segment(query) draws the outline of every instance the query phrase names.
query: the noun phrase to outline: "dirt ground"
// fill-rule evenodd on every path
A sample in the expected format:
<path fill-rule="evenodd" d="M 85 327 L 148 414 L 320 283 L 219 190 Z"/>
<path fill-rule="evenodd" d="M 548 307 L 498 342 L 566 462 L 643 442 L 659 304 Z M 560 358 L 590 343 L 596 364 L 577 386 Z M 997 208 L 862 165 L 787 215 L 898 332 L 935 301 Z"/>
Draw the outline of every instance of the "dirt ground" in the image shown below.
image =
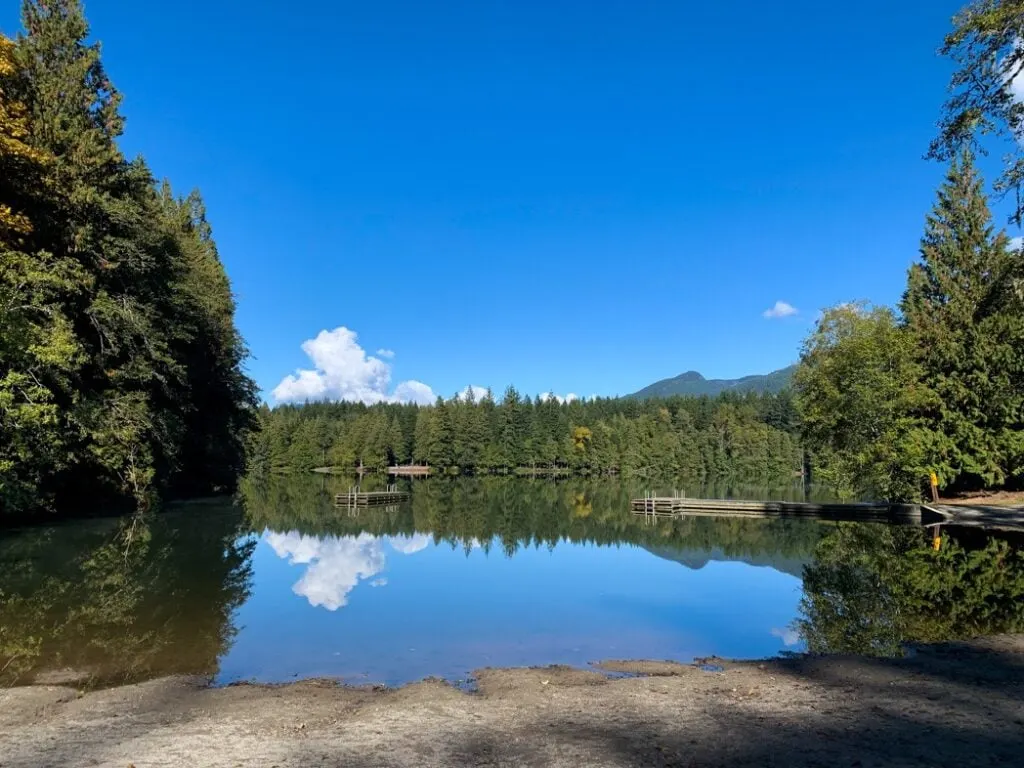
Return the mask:
<path fill-rule="evenodd" d="M 994 492 L 982 492 L 965 494 L 948 498 L 939 499 L 942 504 L 957 505 L 980 505 L 1001 507 L 1006 506 L 1024 506 L 1024 491 L 998 491 Z"/>
<path fill-rule="evenodd" d="M 922 648 L 906 659 L 888 660 L 842 657 L 797 657 L 761 662 L 713 662 L 702 668 L 662 662 L 608 662 L 600 672 L 559 668 L 479 671 L 477 693 L 466 693 L 434 680 L 394 690 L 352 689 L 314 680 L 283 686 L 206 687 L 201 680 L 172 678 L 81 695 L 70 687 L 40 686 L 0 691 L 0 766 L 11 768 L 46 766 L 303 766 L 572 766 L 851 766 L 1024 766 L 1024 636 L 1006 636 L 962 644 Z"/>

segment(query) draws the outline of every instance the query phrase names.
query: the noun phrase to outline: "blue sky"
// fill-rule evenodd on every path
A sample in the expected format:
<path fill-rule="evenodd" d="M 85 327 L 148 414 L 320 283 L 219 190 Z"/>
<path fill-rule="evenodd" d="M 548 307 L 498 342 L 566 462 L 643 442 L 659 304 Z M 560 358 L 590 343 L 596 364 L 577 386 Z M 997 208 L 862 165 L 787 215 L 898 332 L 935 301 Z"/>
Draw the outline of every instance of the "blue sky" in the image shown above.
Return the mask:
<path fill-rule="evenodd" d="M 125 95 L 126 151 L 144 154 L 157 175 L 170 177 L 181 192 L 201 188 L 239 301 L 238 320 L 254 355 L 249 368 L 266 395 L 298 368 L 313 367 L 301 344 L 342 325 L 359 335 L 333 334 L 308 347 L 329 370 L 298 379 L 290 391 L 384 398 L 409 379 L 448 396 L 469 384 L 586 395 L 626 393 L 691 368 L 715 378 L 766 372 L 793 362 L 819 308 L 850 299 L 897 300 L 943 167 L 924 160 L 950 70 L 935 53 L 961 0 L 872 0 L 839 6 L 810 1 L 699 3 L 664 0 L 465 0 L 283 3 L 264 0 L 88 1 L 86 8 L 110 74 Z M 13 2 L 0 11 L 0 28 L 9 33 L 18 27 Z M 781 300 L 800 313 L 768 320 L 762 314 Z"/>

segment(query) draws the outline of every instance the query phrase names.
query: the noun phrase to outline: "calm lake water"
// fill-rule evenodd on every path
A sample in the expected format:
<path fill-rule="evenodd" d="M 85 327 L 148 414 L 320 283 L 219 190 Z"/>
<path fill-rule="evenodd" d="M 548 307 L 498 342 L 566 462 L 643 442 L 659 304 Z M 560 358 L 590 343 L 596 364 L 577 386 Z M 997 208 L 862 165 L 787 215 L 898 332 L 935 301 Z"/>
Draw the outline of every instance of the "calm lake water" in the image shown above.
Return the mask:
<path fill-rule="evenodd" d="M 434 675 L 461 682 L 479 667 L 587 663 L 610 658 L 692 659 L 712 655 L 747 659 L 806 649 L 898 653 L 902 642 L 1012 629 L 1022 620 L 1013 584 L 1024 590 L 1024 569 L 1017 544 L 971 533 L 935 554 L 925 531 L 872 525 L 706 518 L 653 522 L 628 513 L 628 499 L 644 491 L 615 480 L 438 479 L 413 483 L 410 503 L 355 513 L 334 509 L 331 501 L 348 483 L 306 478 L 245 488 L 242 504 L 199 504 L 138 520 L 102 519 L 6 532 L 0 539 L 0 683 L 63 682 L 100 686 L 178 673 L 210 675 L 219 683 L 249 680 L 272 682 L 324 676 L 350 682 L 396 685 Z M 980 562 L 971 585 L 984 594 L 985 627 L 963 611 L 963 582 L 942 586 L 944 575 L 964 570 L 958 557 Z M 933 609 L 947 594 L 960 604 L 960 618 L 937 622 Z M 931 592 L 918 595 L 900 586 L 924 573 Z M 794 489 L 761 496 L 800 498 Z M 727 496 L 732 489 L 704 489 L 706 495 Z M 984 573 L 984 564 L 997 564 L 998 575 Z"/>

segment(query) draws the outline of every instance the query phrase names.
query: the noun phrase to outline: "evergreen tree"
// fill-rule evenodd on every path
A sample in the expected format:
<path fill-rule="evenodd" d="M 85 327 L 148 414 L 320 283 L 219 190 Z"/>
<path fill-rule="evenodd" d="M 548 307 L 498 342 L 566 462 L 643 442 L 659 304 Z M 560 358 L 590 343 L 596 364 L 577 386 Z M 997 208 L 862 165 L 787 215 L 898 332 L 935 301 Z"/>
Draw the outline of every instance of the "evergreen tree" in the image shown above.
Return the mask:
<path fill-rule="evenodd" d="M 992 219 L 972 155 L 964 151 L 952 164 L 927 223 L 921 247 L 921 261 L 911 267 L 901 307 L 927 385 L 936 395 L 926 421 L 943 446 L 934 463 L 946 485 L 976 488 L 1003 484 L 1008 477 L 1021 473 L 1024 448 L 1024 308 L 1012 285 L 1016 256 L 1010 252 L 1006 235 L 993 229 Z"/>
<path fill-rule="evenodd" d="M 234 323 L 235 304 L 229 281 L 219 255 L 201 196 L 197 190 L 182 200 L 173 196 L 168 182 L 164 182 L 160 192 L 162 218 L 179 251 L 181 280 L 174 286 L 173 304 L 175 319 L 171 329 L 175 355 L 185 366 L 184 392 L 180 394 L 180 406 L 184 413 L 184 440 L 172 484 L 176 492 L 201 492 L 205 489 L 229 488 L 244 469 L 245 459 L 244 435 L 253 427 L 254 384 L 241 370 L 249 353 Z M 316 437 L 321 456 L 325 456 L 331 441 L 321 427 Z"/>
<path fill-rule="evenodd" d="M 242 468 L 246 432 L 252 424 L 253 387 L 240 368 L 246 352 L 233 326 L 234 305 L 197 196 L 178 203 L 167 190 L 159 194 L 143 160 L 126 161 L 116 144 L 123 124 L 119 110 L 120 96 L 106 75 L 78 0 L 26 0 L 23 5 L 24 32 L 15 43 L 0 41 L 0 311 L 0 507 L 6 512 L 132 498 L 145 504 L 154 491 L 203 492 L 231 487 Z"/>
<path fill-rule="evenodd" d="M 530 442 L 531 450 L 530 463 L 548 467 L 554 465 L 558 458 L 559 448 L 558 444 L 560 435 L 558 428 L 558 417 L 559 405 L 553 398 L 548 397 L 544 399 L 538 399 L 534 407 L 534 417 Z"/>
<path fill-rule="evenodd" d="M 469 399 L 457 405 L 457 418 L 455 426 L 455 462 L 459 466 L 470 470 L 482 465 L 488 434 L 488 413 L 483 404 L 478 405 L 474 402 L 470 392 Z"/>
<path fill-rule="evenodd" d="M 24 67 L 25 100 L 30 116 L 30 140 L 36 148 L 53 156 L 47 180 L 57 194 L 56 214 L 43 231 L 48 251 L 76 260 L 88 275 L 76 291 L 66 294 L 66 313 L 85 352 L 84 363 L 60 406 L 67 433 L 84 435 L 84 445 L 78 447 L 79 470 L 66 479 L 65 488 L 74 492 L 91 476 L 113 479 L 117 489 L 144 500 L 157 470 L 169 467 L 184 425 L 168 405 L 181 381 L 181 371 L 168 348 L 161 311 L 167 307 L 166 285 L 178 279 L 167 243 L 156 226 L 152 180 L 142 162 L 127 163 L 115 144 L 124 123 L 118 111 L 120 97 L 103 72 L 98 45 L 85 43 L 88 31 L 79 3 L 70 0 L 25 2 L 23 16 L 27 35 L 19 39 L 16 58 Z"/>
<path fill-rule="evenodd" d="M 529 406 L 525 404 L 514 387 L 510 386 L 506 391 L 502 402 L 499 441 L 499 460 L 504 467 L 511 468 L 522 466 L 524 461 L 528 458 L 526 442 L 528 436 L 527 427 L 528 418 L 525 411 Z"/>
<path fill-rule="evenodd" d="M 397 464 L 413 463 L 413 449 L 415 428 L 418 420 L 419 407 L 415 405 L 405 405 L 398 409 L 396 418 L 400 432 L 400 441 L 396 449 L 395 460 Z"/>
<path fill-rule="evenodd" d="M 480 466 L 486 471 L 493 472 L 502 466 L 501 450 L 499 446 L 500 424 L 500 413 L 495 402 L 492 391 L 488 389 L 480 404 L 481 418 L 481 425 L 484 435 L 484 444 L 480 458 Z"/>
<path fill-rule="evenodd" d="M 313 420 L 300 422 L 293 435 L 288 448 L 288 465 L 300 471 L 309 471 L 318 466 L 318 458 L 319 450 L 316 437 L 316 426 Z"/>
<path fill-rule="evenodd" d="M 53 477 L 66 467 L 67 441 L 62 405 L 70 400 L 75 377 L 82 360 L 82 350 L 65 307 L 64 297 L 85 280 L 78 263 L 47 252 L 37 226 L 52 216 L 45 192 L 45 177 L 54 158 L 29 144 L 28 113 L 16 94 L 25 92 L 25 71 L 18 65 L 14 43 L 0 36 L 0 509 L 23 510 L 38 504 L 45 505 L 54 492 Z"/>
<path fill-rule="evenodd" d="M 432 430 L 432 422 L 434 418 L 434 410 L 425 408 L 418 411 L 414 430 L 413 447 L 413 461 L 416 463 L 427 463 L 429 455 L 430 434 Z"/>
<path fill-rule="evenodd" d="M 394 460 L 403 439 L 399 415 L 409 412 L 414 417 L 412 457 L 418 462 L 428 462 L 437 472 L 456 468 L 465 473 L 497 473 L 551 466 L 582 473 L 611 473 L 683 479 L 686 485 L 696 485 L 708 477 L 758 485 L 791 480 L 801 461 L 794 437 L 766 424 L 764 414 L 776 411 L 760 401 L 725 395 L 710 401 L 682 397 L 640 405 L 626 401 L 599 401 L 569 404 L 542 398 L 527 400 L 512 389 L 500 405 L 487 395 L 477 404 L 459 396 L 427 407 L 316 403 L 261 411 L 263 453 L 273 472 L 304 471 L 310 459 L 308 447 L 294 449 L 293 457 L 303 466 L 292 465 L 287 455 L 300 436 L 299 428 L 308 421 L 313 434 L 328 433 L 333 443 L 328 455 L 332 467 L 350 470 L 361 462 L 364 469 L 378 471 Z M 692 413 L 706 414 L 707 424 L 697 430 Z M 510 447 L 519 446 L 517 464 L 507 458 Z M 528 435 L 528 440 L 514 444 L 509 435 Z M 273 457 L 285 454 L 283 466 Z"/>
<path fill-rule="evenodd" d="M 449 405 L 439 396 L 433 409 L 432 419 L 428 422 L 426 457 L 429 463 L 438 467 L 451 467 L 454 463 L 453 430 L 451 411 Z"/>
<path fill-rule="evenodd" d="M 384 435 L 384 443 L 386 463 L 386 467 L 398 462 L 398 458 L 403 448 L 403 437 L 400 425 L 397 417 L 392 416 L 388 422 Z"/>

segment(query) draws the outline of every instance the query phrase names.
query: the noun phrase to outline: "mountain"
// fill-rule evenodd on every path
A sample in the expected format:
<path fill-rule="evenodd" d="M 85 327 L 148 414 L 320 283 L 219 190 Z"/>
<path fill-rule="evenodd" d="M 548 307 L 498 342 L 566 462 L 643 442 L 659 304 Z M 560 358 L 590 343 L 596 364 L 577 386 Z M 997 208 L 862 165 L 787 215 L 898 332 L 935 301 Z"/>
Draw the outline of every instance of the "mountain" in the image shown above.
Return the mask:
<path fill-rule="evenodd" d="M 663 398 L 675 395 L 696 396 L 706 395 L 715 396 L 727 391 L 739 393 L 755 392 L 760 393 L 777 393 L 790 385 L 796 366 L 794 365 L 763 375 L 754 375 L 736 379 L 706 379 L 697 371 L 690 371 L 673 378 L 665 379 L 650 385 L 626 397 L 638 399 Z"/>
<path fill-rule="evenodd" d="M 735 555 L 726 555 L 722 549 L 680 549 L 669 547 L 645 546 L 644 548 L 652 554 L 663 559 L 678 563 L 692 570 L 700 570 L 711 562 L 738 562 L 757 567 L 769 567 L 779 572 L 802 578 L 804 567 L 814 561 L 810 552 L 805 557 L 789 556 L 768 552 L 743 556 Z"/>

